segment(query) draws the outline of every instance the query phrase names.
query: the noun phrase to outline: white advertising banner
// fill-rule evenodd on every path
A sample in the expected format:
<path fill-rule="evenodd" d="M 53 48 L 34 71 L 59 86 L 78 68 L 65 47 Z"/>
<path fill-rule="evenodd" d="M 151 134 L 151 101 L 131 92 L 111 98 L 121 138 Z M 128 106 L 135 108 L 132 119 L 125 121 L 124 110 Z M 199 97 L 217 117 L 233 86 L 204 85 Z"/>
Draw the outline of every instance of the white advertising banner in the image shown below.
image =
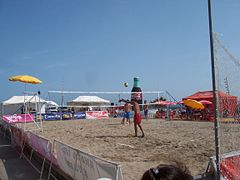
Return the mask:
<path fill-rule="evenodd" d="M 49 160 L 51 161 L 52 159 L 52 155 L 51 153 L 52 149 L 52 145 L 49 140 L 43 138 L 37 135 L 30 132 L 27 133 L 28 138 L 28 142 L 31 147 L 40 154 L 44 157 L 45 157 Z"/>
<path fill-rule="evenodd" d="M 72 177 L 73 179 L 82 180 L 95 180 L 99 178 L 109 178 L 113 180 L 122 180 L 122 174 L 121 167 L 117 164 L 106 161 L 94 156 L 73 148 L 62 143 L 58 141 L 55 141 L 55 145 L 57 154 L 57 159 L 59 167 L 66 173 Z"/>
<path fill-rule="evenodd" d="M 33 114 L 15 114 L 13 115 L 4 115 L 2 116 L 4 121 L 9 122 L 7 123 L 12 123 L 27 122 L 33 122 L 34 120 Z"/>
<path fill-rule="evenodd" d="M 109 118 L 108 113 L 107 111 L 86 111 L 86 119 L 108 119 Z"/>

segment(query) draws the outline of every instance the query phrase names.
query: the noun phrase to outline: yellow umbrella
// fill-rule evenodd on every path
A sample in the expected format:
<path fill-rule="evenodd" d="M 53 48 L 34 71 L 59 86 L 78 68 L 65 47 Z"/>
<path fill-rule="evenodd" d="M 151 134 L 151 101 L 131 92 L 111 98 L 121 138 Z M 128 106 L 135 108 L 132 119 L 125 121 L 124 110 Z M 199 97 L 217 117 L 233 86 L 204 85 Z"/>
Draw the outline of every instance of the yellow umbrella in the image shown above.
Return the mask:
<path fill-rule="evenodd" d="M 187 100 L 183 100 L 183 103 L 188 106 L 194 109 L 204 109 L 205 108 L 203 104 L 200 102 L 195 100 L 189 99 L 185 99 Z"/>
<path fill-rule="evenodd" d="M 14 76 L 9 78 L 10 81 L 17 81 L 25 83 L 37 84 L 41 84 L 42 82 L 42 81 L 35 77 L 27 75 L 17 75 L 19 76 Z"/>

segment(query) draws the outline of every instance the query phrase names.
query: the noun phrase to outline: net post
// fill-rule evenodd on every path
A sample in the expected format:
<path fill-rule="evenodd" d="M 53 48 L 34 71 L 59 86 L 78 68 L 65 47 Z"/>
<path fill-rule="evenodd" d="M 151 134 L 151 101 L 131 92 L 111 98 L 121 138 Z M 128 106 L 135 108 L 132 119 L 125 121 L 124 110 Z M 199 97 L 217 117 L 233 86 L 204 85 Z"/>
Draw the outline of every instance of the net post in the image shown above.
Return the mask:
<path fill-rule="evenodd" d="M 214 54 L 213 37 L 212 22 L 211 5 L 211 0 L 208 0 L 208 14 L 209 28 L 210 42 L 211 60 L 212 79 L 212 87 L 214 106 L 214 124 L 215 138 L 215 142 L 216 160 L 217 170 L 215 179 L 220 180 L 220 154 L 219 137 L 219 125 L 217 115 L 218 115 L 217 102 L 217 93 L 216 86 L 215 71 Z"/>

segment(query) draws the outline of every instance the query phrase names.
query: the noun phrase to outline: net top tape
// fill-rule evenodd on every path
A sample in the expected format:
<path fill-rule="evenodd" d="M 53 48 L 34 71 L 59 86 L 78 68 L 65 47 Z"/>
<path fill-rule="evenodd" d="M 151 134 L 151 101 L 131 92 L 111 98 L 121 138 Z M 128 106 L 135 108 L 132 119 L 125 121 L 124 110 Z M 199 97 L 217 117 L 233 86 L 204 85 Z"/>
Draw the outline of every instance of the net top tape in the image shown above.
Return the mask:
<path fill-rule="evenodd" d="M 119 92 L 121 91 L 112 92 L 94 91 L 48 91 L 48 93 L 53 93 L 68 94 L 129 94 L 138 93 L 140 92 L 127 92 L 123 91 Z M 154 94 L 163 93 L 166 91 L 143 91 L 140 93 L 144 94 Z"/>

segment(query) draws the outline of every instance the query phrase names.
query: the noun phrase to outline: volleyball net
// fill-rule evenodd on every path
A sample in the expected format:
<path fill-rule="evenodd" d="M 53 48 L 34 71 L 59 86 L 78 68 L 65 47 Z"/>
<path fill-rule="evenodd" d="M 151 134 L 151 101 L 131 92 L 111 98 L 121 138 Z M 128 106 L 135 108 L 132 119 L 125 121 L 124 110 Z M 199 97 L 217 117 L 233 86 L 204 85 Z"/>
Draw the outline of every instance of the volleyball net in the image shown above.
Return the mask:
<path fill-rule="evenodd" d="M 216 34 L 214 34 L 214 46 L 215 58 L 216 86 L 217 94 L 216 92 L 217 105 L 217 117 L 219 129 L 219 136 L 217 139 L 219 143 L 220 161 L 220 169 L 222 176 L 226 179 L 240 179 L 240 169 L 239 171 L 240 163 L 240 157 L 239 153 L 240 147 L 240 143 L 239 139 L 240 135 L 240 110 L 239 106 L 240 84 L 240 60 L 233 55 L 225 46 Z"/>
<path fill-rule="evenodd" d="M 120 92 L 114 91 L 116 92 L 104 91 L 106 92 L 98 91 L 48 91 L 49 99 L 55 101 L 60 105 L 60 110 L 62 107 L 66 111 L 71 111 L 71 108 L 74 112 L 93 111 L 108 111 L 110 117 L 122 117 L 124 112 L 123 109 L 124 103 L 119 101 L 120 99 L 131 100 L 131 95 L 135 92 Z M 155 117 L 156 112 L 161 108 L 167 113 L 168 109 L 173 109 L 177 107 L 177 102 L 175 98 L 167 91 L 142 91 L 142 104 L 140 104 L 141 109 L 143 109 L 143 105 L 147 105 L 149 112 L 149 117 Z M 158 102 L 165 102 L 161 104 Z"/>

